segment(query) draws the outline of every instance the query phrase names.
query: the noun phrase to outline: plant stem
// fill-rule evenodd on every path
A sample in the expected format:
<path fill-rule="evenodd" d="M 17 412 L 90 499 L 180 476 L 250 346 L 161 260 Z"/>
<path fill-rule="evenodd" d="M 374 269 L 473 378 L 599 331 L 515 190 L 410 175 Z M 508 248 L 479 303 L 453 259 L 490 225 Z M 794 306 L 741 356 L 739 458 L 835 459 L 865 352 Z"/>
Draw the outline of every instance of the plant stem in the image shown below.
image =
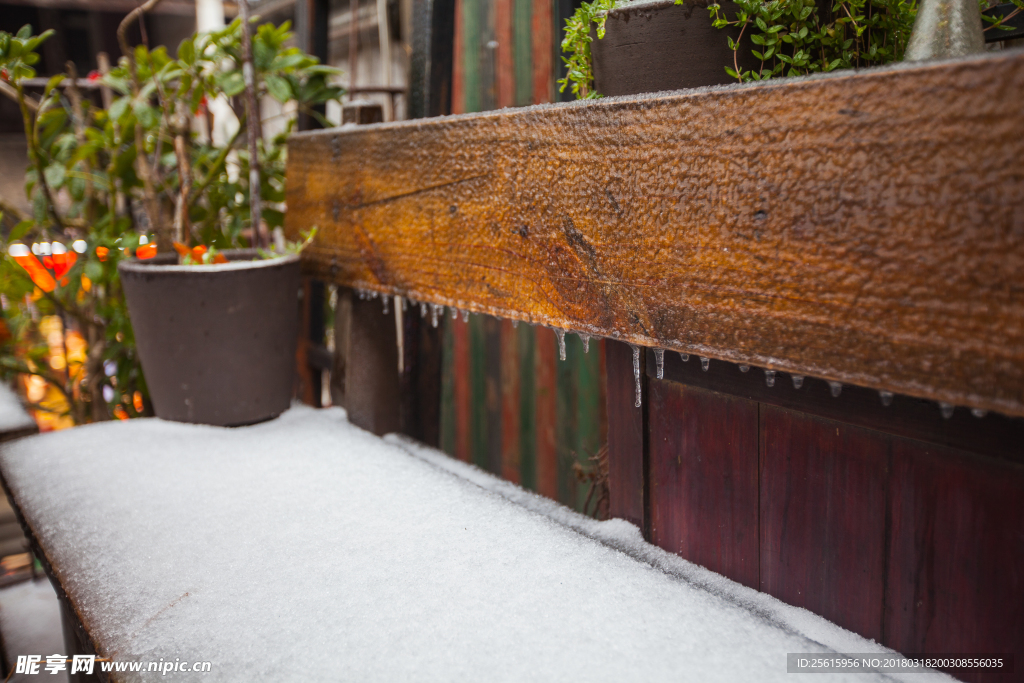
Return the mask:
<path fill-rule="evenodd" d="M 242 54 L 242 69 L 245 86 L 245 101 L 249 155 L 249 187 L 252 235 L 251 246 L 259 249 L 264 246 L 261 234 L 260 177 L 260 170 L 258 154 L 258 141 L 261 136 L 259 114 L 251 44 L 249 8 L 247 0 L 239 0 L 238 5 L 241 22 Z"/>
<path fill-rule="evenodd" d="M 136 149 L 136 162 L 139 178 L 142 179 L 146 208 L 151 227 L 155 232 L 158 250 L 170 252 L 173 247 L 170 232 L 161 219 L 160 201 L 155 189 L 153 169 L 145 152 L 144 137 L 141 123 L 137 121 L 134 127 L 134 134 Z M 140 89 L 134 52 L 127 43 L 126 32 L 129 27 L 144 14 L 159 4 L 162 0 L 148 0 L 144 4 L 131 11 L 122 21 L 117 30 L 117 37 L 124 57 L 127 61 L 133 100 L 138 97 Z"/>
<path fill-rule="evenodd" d="M 47 204 L 47 208 L 57 228 L 63 230 L 63 224 L 56 210 L 56 206 L 45 177 L 42 157 L 38 148 L 35 126 L 37 122 L 30 113 L 23 90 L 22 84 L 18 82 L 16 87 L 19 105 L 22 113 L 27 145 L 30 157 L 36 167 L 38 178 L 38 182 Z"/>

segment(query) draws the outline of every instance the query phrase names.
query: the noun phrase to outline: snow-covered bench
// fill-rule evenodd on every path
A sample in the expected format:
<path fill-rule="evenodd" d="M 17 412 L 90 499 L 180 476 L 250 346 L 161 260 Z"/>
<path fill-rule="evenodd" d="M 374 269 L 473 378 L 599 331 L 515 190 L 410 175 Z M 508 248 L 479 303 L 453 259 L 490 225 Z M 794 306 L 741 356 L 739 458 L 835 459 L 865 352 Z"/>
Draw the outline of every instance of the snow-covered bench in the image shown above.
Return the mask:
<path fill-rule="evenodd" d="M 600 523 L 434 451 L 395 436 L 380 438 L 351 425 L 341 409 L 294 408 L 277 420 L 247 428 L 227 429 L 145 420 L 100 424 L 8 442 L 0 451 L 0 472 L 86 637 L 81 648 L 113 662 L 98 662 L 95 669 L 140 661 L 144 671 L 103 673 L 112 680 L 157 680 L 146 668 L 177 664 L 171 678 L 221 681 L 444 680 L 770 681 L 787 679 L 787 653 L 892 653 L 816 616 L 739 585 L 643 542 L 637 528 L 619 519 Z M 832 674 L 815 680 L 883 680 L 882 675 Z M 209 674 L 183 674 L 181 667 L 209 662 Z M 906 676 L 915 681 L 946 679 L 944 674 Z"/>

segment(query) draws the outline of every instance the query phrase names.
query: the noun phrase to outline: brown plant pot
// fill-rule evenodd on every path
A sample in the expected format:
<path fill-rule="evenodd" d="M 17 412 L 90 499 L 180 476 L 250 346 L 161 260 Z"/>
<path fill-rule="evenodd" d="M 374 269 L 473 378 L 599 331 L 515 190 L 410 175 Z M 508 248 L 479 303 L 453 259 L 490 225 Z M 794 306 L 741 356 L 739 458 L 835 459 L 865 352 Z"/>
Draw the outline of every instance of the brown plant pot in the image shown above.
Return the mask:
<path fill-rule="evenodd" d="M 734 66 L 734 56 L 728 45 L 727 36 L 738 39 L 739 31 L 732 27 L 721 29 L 714 28 L 707 9 L 708 2 L 697 1 L 678 6 L 671 0 L 637 4 L 611 10 L 607 14 L 605 38 L 591 42 L 591 50 L 596 92 L 606 96 L 629 95 L 737 82 L 725 72 L 725 66 Z M 745 36 L 736 55 L 740 68 L 744 70 L 757 68 L 760 64 L 751 53 L 752 45 Z M 740 9 L 734 2 L 721 2 L 722 10 L 732 19 Z"/>
<path fill-rule="evenodd" d="M 254 250 L 233 250 L 224 252 L 230 263 L 218 265 L 180 266 L 173 255 L 162 255 L 148 261 L 124 260 L 118 266 L 146 382 L 157 416 L 167 420 L 235 427 L 271 419 L 289 407 L 293 391 L 298 322 L 299 256 L 252 261 Z"/>

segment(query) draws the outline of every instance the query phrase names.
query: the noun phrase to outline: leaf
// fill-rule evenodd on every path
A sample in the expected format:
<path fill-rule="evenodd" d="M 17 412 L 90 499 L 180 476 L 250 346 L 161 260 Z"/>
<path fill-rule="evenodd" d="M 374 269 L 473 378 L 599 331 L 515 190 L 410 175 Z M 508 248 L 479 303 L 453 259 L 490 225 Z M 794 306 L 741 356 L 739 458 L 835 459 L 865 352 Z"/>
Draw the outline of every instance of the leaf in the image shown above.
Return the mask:
<path fill-rule="evenodd" d="M 130 99 L 128 96 L 124 96 L 114 101 L 108 111 L 110 118 L 115 121 L 120 121 L 124 116 L 128 110 L 130 103 Z"/>
<path fill-rule="evenodd" d="M 239 69 L 225 74 L 220 80 L 220 85 L 226 96 L 233 97 L 243 92 L 245 86 L 243 77 Z"/>
<path fill-rule="evenodd" d="M 51 164 L 44 169 L 44 177 L 48 186 L 53 190 L 59 189 L 63 185 L 66 175 L 66 170 L 63 164 L 55 162 Z"/>
<path fill-rule="evenodd" d="M 285 103 L 293 98 L 292 90 L 287 80 L 275 75 L 267 75 L 265 81 L 268 91 L 274 99 L 281 103 Z"/>
<path fill-rule="evenodd" d="M 155 128 L 159 125 L 159 121 L 160 117 L 157 109 L 144 102 L 136 102 L 133 108 L 136 117 L 143 127 L 148 129 Z"/>
<path fill-rule="evenodd" d="M 178 59 L 187 65 L 191 65 L 194 64 L 196 55 L 194 37 L 189 37 L 182 41 L 178 49 Z"/>
<path fill-rule="evenodd" d="M 11 230 L 8 236 L 8 241 L 11 242 L 21 239 L 35 223 L 31 220 L 26 219 L 16 224 Z"/>
<path fill-rule="evenodd" d="M 95 282 L 101 280 L 103 276 L 103 268 L 100 262 L 93 260 L 89 260 L 84 267 L 84 274 L 91 280 Z"/>

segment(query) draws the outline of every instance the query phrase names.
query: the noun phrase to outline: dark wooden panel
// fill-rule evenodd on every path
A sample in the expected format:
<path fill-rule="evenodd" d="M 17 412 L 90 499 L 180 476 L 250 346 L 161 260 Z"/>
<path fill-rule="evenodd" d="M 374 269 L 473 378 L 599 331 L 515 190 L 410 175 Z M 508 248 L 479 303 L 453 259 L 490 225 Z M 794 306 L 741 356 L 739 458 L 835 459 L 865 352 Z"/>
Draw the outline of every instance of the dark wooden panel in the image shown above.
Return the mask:
<path fill-rule="evenodd" d="M 716 360 L 709 363 L 706 372 L 697 356 L 691 356 L 685 363 L 677 353 L 669 352 L 664 355 L 664 379 L 716 391 L 906 437 L 1008 460 L 1024 463 L 1024 419 L 989 413 L 977 418 L 969 409 L 957 408 L 949 418 L 944 417 L 937 402 L 901 395 L 888 396 L 889 406 L 883 404 L 879 391 L 850 385 L 843 385 L 836 397 L 827 381 L 804 377 L 797 389 L 792 373 L 777 373 L 772 386 L 768 385 L 764 368 L 751 367 L 744 373 L 736 364 Z M 655 353 L 647 349 L 648 375 L 655 376 Z"/>
<path fill-rule="evenodd" d="M 609 515 L 613 518 L 623 518 L 637 525 L 647 537 L 645 502 L 646 458 L 646 421 L 647 401 L 643 400 L 640 408 L 635 405 L 636 394 L 633 369 L 633 354 L 629 345 L 607 339 L 605 345 L 607 376 L 607 399 L 609 482 Z M 648 382 L 643 370 L 644 356 L 640 354 L 642 395 L 646 393 Z"/>
<path fill-rule="evenodd" d="M 897 438 L 893 444 L 893 468 L 889 506 L 892 523 L 885 604 L 885 643 L 899 651 L 930 653 L 1015 653 L 1016 673 L 993 674 L 956 670 L 956 676 L 968 681 L 1020 681 L 1024 664 L 1024 466 L 1002 463 Z"/>
<path fill-rule="evenodd" d="M 1019 275 L 1024 264 L 1024 177 L 1017 170 L 1024 153 L 1024 109 L 1024 53 L 1007 51 L 965 60 L 687 92 L 297 134 L 289 143 L 287 231 L 292 235 L 313 224 L 322 228 L 304 257 L 310 271 L 343 283 L 614 338 L 1016 415 L 1024 415 L 1024 310 Z"/>
<path fill-rule="evenodd" d="M 401 432 L 432 447 L 440 447 L 442 349 L 441 329 L 432 327 L 429 319 L 421 317 L 418 305 L 406 303 L 402 315 L 404 360 L 401 381 Z"/>
<path fill-rule="evenodd" d="M 352 423 L 378 435 L 400 430 L 400 379 L 398 369 L 397 333 L 394 313 L 390 306 L 386 315 L 380 298 L 363 299 L 350 294 L 350 319 L 347 326 L 348 337 L 344 376 L 344 406 Z"/>
<path fill-rule="evenodd" d="M 761 530 L 761 589 L 787 603 L 806 608 L 850 630 L 876 640 L 881 640 L 885 566 L 886 483 L 888 474 L 889 438 L 879 433 L 770 406 L 761 407 L 761 473 L 760 484 Z"/>
<path fill-rule="evenodd" d="M 650 539 L 653 543 L 686 559 L 755 589 L 759 587 L 758 480 L 758 404 L 751 401 L 654 379 L 649 382 Z"/>

